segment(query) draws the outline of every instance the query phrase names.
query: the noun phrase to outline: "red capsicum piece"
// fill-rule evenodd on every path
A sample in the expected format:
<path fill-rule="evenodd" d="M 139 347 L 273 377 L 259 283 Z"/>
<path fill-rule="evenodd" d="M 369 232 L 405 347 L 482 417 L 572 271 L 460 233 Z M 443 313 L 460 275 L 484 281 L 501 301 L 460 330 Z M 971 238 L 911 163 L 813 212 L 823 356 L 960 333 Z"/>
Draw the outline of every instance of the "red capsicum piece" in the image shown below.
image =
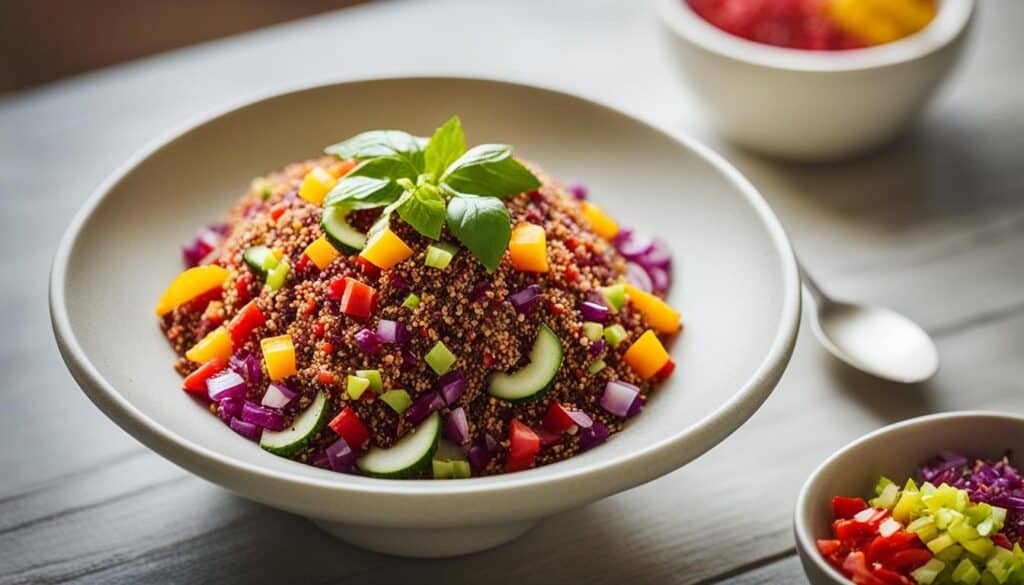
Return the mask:
<path fill-rule="evenodd" d="M 370 433 L 351 407 L 346 406 L 328 425 L 338 436 L 345 439 L 346 443 L 353 449 L 360 450 L 366 446 L 370 437 Z"/>
<path fill-rule="evenodd" d="M 245 305 L 232 319 L 228 325 L 228 330 L 235 345 L 237 346 L 244 342 L 252 333 L 255 329 L 264 324 L 266 318 L 254 299 Z"/>
<path fill-rule="evenodd" d="M 567 408 L 557 402 L 552 402 L 548 408 L 542 422 L 543 427 L 548 431 L 554 433 L 562 433 L 573 427 L 576 423 L 571 417 Z"/>
<path fill-rule="evenodd" d="M 840 496 L 835 496 L 832 500 L 832 504 L 835 518 L 840 519 L 850 519 L 862 511 L 868 508 L 868 505 L 863 498 L 852 498 Z"/>
<path fill-rule="evenodd" d="M 510 424 L 509 438 L 510 442 L 509 452 L 505 464 L 505 471 L 518 471 L 532 467 L 535 461 L 535 457 L 540 449 L 540 439 L 536 433 L 526 425 L 513 418 Z"/>
<path fill-rule="evenodd" d="M 207 393 L 206 380 L 225 369 L 227 365 L 227 360 L 222 358 L 217 357 L 206 362 L 186 377 L 183 382 L 183 388 L 186 392 L 199 394 L 199 393 Z"/>
<path fill-rule="evenodd" d="M 376 304 L 377 294 L 375 289 L 365 284 L 354 279 L 347 279 L 346 287 L 340 301 L 340 308 L 342 312 L 351 316 L 363 318 L 368 318 L 374 310 Z"/>

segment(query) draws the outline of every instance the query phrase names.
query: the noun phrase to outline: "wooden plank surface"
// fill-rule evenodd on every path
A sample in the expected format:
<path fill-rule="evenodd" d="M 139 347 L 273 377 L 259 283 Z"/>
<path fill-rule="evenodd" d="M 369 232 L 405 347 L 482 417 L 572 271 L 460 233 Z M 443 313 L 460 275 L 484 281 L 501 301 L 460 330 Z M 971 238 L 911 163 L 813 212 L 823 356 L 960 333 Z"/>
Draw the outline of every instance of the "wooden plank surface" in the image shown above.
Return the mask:
<path fill-rule="evenodd" d="M 652 9 L 629 1 L 379 2 L 140 61 L 0 99 L 0 237 L 5 253 L 0 282 L 4 335 L 0 337 L 0 365 L 6 374 L 0 394 L 0 559 L 0 582 L 231 582 L 388 583 L 406 581 L 572 583 L 804 583 L 789 531 L 795 493 L 810 470 L 840 445 L 883 424 L 923 413 L 968 408 L 1024 410 L 1024 106 L 1019 80 L 1024 5 L 1014 0 L 987 0 L 964 65 L 913 133 L 877 155 L 842 166 L 802 167 L 761 160 L 717 143 L 660 51 Z M 367 553 L 337 543 L 302 519 L 236 498 L 151 454 L 105 419 L 81 394 L 59 360 L 49 327 L 44 295 L 50 258 L 66 222 L 101 178 L 143 145 L 187 122 L 257 96 L 311 82 L 394 74 L 471 74 L 531 81 L 592 96 L 669 127 L 689 130 L 714 143 L 757 183 L 785 223 L 806 262 L 836 294 L 891 306 L 919 320 L 938 338 L 944 368 L 931 383 L 908 388 L 879 382 L 840 366 L 816 345 L 805 326 L 791 368 L 767 405 L 735 435 L 693 464 L 650 484 L 548 520 L 524 538 L 504 548 L 460 559 L 416 562 Z M 449 26 L 458 34 L 422 34 Z"/>

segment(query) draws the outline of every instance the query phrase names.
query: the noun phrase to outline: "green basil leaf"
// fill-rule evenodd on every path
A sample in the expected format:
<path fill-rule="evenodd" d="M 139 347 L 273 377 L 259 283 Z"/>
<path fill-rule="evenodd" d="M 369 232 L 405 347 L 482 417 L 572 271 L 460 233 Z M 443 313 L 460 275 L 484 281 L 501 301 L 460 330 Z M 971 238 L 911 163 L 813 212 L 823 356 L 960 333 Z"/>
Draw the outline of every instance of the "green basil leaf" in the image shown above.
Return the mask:
<path fill-rule="evenodd" d="M 386 179 L 408 178 L 415 179 L 418 172 L 412 165 L 408 159 L 395 155 L 389 155 L 366 160 L 361 163 L 346 175 L 346 177 L 362 176 Z"/>
<path fill-rule="evenodd" d="M 431 173 L 435 178 L 440 176 L 448 166 L 466 152 L 466 139 L 458 116 L 454 116 L 436 130 L 425 149 L 425 168 L 427 173 Z"/>
<path fill-rule="evenodd" d="M 421 139 L 402 131 L 394 130 L 374 130 L 362 133 L 326 148 L 325 151 L 342 159 L 353 159 L 362 160 L 383 157 L 395 156 L 407 160 L 415 170 L 413 176 L 423 171 L 424 165 L 423 143 Z"/>
<path fill-rule="evenodd" d="M 441 177 L 441 183 L 446 184 L 450 191 L 502 198 L 538 188 L 540 184 L 539 180 L 527 169 L 512 157 L 511 146 L 495 144 L 486 144 L 473 147 L 449 166 Z"/>
<path fill-rule="evenodd" d="M 435 186 L 427 184 L 416 188 L 412 196 L 407 199 L 397 210 L 401 218 L 420 233 L 435 240 L 439 239 L 445 220 L 445 201 Z"/>
<path fill-rule="evenodd" d="M 404 190 L 390 179 L 359 176 L 347 176 L 340 181 L 335 186 L 325 197 L 324 207 L 341 205 L 351 209 L 366 209 L 384 206 L 398 198 Z"/>
<path fill-rule="evenodd" d="M 504 204 L 498 198 L 461 194 L 449 200 L 447 208 L 447 225 L 454 236 L 487 268 L 488 272 L 494 272 L 499 266 L 510 239 L 511 233 L 510 216 Z"/>
<path fill-rule="evenodd" d="M 406 203 L 413 195 L 413 191 L 402 191 L 398 197 L 384 208 L 376 221 L 371 226 L 367 233 L 367 237 L 370 238 L 389 226 L 391 214 L 397 209 Z"/>

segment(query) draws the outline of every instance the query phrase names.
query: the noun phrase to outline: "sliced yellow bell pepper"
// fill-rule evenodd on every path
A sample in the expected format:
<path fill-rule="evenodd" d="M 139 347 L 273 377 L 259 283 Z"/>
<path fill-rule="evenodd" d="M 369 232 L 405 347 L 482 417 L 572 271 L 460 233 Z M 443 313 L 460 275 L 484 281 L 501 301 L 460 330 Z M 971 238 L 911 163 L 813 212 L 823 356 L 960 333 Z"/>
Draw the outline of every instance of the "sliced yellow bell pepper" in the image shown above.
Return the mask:
<path fill-rule="evenodd" d="M 595 233 L 602 237 L 609 240 L 613 238 L 618 234 L 619 228 L 618 224 L 611 218 L 599 207 L 584 200 L 581 205 L 584 214 L 590 223 Z"/>
<path fill-rule="evenodd" d="M 192 267 L 178 275 L 167 288 L 159 300 L 156 309 L 156 315 L 162 316 L 168 313 L 178 306 L 215 288 L 222 286 L 229 276 L 229 271 L 222 267 L 214 265 Z"/>
<path fill-rule="evenodd" d="M 223 325 L 210 332 L 202 339 L 186 352 L 186 359 L 196 363 L 204 363 L 210 360 L 218 358 L 226 360 L 230 357 L 233 351 L 233 340 L 228 330 Z"/>
<path fill-rule="evenodd" d="M 413 254 L 413 250 L 389 228 L 385 229 L 370 239 L 364 249 L 360 252 L 360 256 L 377 267 L 385 270 L 408 258 Z"/>
<path fill-rule="evenodd" d="M 629 301 L 646 319 L 653 329 L 661 333 L 675 333 L 681 329 L 681 315 L 673 309 L 663 300 L 655 295 L 642 290 L 626 282 L 625 288 L 629 297 Z"/>
<path fill-rule="evenodd" d="M 296 361 L 294 345 L 290 335 L 283 335 L 261 339 L 261 348 L 266 366 L 271 380 L 280 380 L 296 373 Z"/>
<path fill-rule="evenodd" d="M 304 253 L 321 271 L 337 258 L 341 254 L 330 243 L 325 236 L 321 236 L 306 247 Z"/>
<path fill-rule="evenodd" d="M 624 355 L 625 362 L 643 379 L 649 379 L 653 377 L 670 362 L 670 357 L 653 330 L 647 330 L 631 345 Z"/>
<path fill-rule="evenodd" d="M 336 185 L 337 179 L 327 171 L 320 167 L 314 167 L 304 178 L 299 190 L 299 196 L 303 199 L 316 205 L 321 205 L 329 191 Z"/>
<path fill-rule="evenodd" d="M 546 235 L 543 227 L 530 223 L 521 223 L 512 232 L 509 244 L 510 261 L 518 271 L 544 273 L 549 272 L 546 244 Z"/>

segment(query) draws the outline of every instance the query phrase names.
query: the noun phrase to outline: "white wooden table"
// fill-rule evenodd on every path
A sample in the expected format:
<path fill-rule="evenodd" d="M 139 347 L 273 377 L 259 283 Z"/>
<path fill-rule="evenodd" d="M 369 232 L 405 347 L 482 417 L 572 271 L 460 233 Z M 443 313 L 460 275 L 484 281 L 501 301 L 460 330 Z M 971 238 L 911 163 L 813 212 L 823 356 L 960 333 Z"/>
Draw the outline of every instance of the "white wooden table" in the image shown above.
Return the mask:
<path fill-rule="evenodd" d="M 653 11 L 643 4 L 624 1 L 379 2 L 179 51 L 0 98 L 0 324 L 0 582 L 306 582 L 385 583 L 443 580 L 448 583 L 804 583 L 789 530 L 795 493 L 810 470 L 828 454 L 853 438 L 892 421 L 930 412 L 971 408 L 1024 410 L 1024 97 L 1020 77 L 1024 63 L 1024 4 L 1018 0 L 986 0 L 967 60 L 914 133 L 880 154 L 845 166 L 799 167 L 759 160 L 714 142 L 660 50 Z M 839 365 L 817 346 L 805 327 L 792 366 L 774 396 L 747 425 L 696 463 L 640 488 L 549 520 L 518 542 L 490 552 L 452 560 L 411 561 L 370 554 L 335 542 L 302 519 L 243 500 L 186 473 L 146 450 L 108 421 L 81 394 L 60 362 L 49 327 L 45 296 L 50 258 L 67 221 L 96 184 L 137 149 L 183 124 L 254 97 L 314 82 L 405 74 L 469 74 L 538 82 L 594 97 L 669 127 L 686 129 L 714 143 L 757 183 L 787 226 L 804 259 L 832 292 L 890 306 L 919 320 L 939 341 L 944 368 L 931 383 L 909 388 L 878 382 Z"/>

